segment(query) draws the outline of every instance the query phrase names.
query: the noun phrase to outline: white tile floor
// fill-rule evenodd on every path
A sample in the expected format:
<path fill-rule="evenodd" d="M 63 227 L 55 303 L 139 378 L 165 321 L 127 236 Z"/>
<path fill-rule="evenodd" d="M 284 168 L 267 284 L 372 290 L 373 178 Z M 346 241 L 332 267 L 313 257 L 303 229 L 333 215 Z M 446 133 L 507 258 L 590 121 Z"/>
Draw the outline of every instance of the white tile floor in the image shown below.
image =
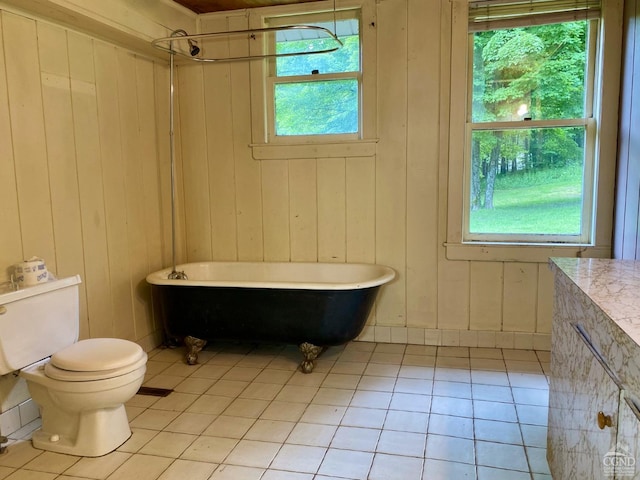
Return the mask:
<path fill-rule="evenodd" d="M 159 349 L 150 353 L 145 386 L 174 389 L 166 398 L 138 395 L 126 405 L 134 435 L 118 450 L 100 458 L 83 458 L 35 450 L 29 442 L 30 431 L 37 426 L 37 422 L 15 435 L 7 453 L 0 457 L 0 479 L 15 480 L 88 479 L 127 480 L 324 480 L 343 479 L 400 480 L 490 480 L 551 479 L 545 457 L 548 392 L 548 352 L 452 347 L 438 347 L 356 342 L 328 349 L 319 359 L 314 373 L 306 375 L 296 370 L 301 357 L 294 346 L 252 346 L 220 343 L 200 353 L 200 365 L 188 366 L 183 361 L 184 349 Z"/>

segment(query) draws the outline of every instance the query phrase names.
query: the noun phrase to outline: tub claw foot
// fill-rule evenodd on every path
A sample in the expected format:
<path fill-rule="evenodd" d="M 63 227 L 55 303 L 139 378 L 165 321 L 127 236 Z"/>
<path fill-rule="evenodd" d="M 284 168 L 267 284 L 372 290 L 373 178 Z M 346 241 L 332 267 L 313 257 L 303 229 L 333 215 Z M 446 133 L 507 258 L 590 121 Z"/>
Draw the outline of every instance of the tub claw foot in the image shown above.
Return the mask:
<path fill-rule="evenodd" d="M 197 363 L 198 358 L 198 354 L 205 346 L 208 341 L 191 336 L 186 336 L 184 339 L 185 346 L 187 347 L 188 351 L 186 356 L 186 360 L 189 365 L 193 365 Z"/>
<path fill-rule="evenodd" d="M 301 371 L 304 373 L 311 373 L 315 365 L 315 359 L 324 351 L 324 347 L 317 346 L 307 342 L 303 342 L 299 347 L 300 352 L 303 354 L 304 358 L 300 365 Z"/>

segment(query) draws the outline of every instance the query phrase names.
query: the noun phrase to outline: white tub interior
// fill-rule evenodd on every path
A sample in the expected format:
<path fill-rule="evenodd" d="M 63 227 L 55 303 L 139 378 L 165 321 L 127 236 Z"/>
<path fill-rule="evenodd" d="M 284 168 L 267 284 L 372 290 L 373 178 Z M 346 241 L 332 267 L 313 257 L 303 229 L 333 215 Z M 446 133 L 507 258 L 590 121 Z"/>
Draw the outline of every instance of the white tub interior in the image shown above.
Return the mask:
<path fill-rule="evenodd" d="M 337 263 L 268 262 L 203 262 L 178 265 L 175 270 L 185 272 L 189 280 L 171 280 L 167 278 L 172 269 L 168 268 L 151 274 L 147 278 L 148 282 L 155 285 L 213 286 L 257 288 L 321 289 L 334 290 L 362 289 L 381 285 L 391 281 L 395 276 L 395 272 L 389 267 L 371 264 Z"/>

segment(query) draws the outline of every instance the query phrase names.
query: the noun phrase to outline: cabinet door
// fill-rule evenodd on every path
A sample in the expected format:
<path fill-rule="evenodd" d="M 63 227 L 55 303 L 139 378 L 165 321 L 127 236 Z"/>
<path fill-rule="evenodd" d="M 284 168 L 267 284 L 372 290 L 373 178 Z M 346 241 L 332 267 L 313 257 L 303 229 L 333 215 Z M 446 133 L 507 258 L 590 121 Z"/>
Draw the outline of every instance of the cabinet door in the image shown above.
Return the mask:
<path fill-rule="evenodd" d="M 549 419 L 548 454 L 549 464 L 554 480 L 577 479 L 612 479 L 614 474 L 605 472 L 603 460 L 610 451 L 615 450 L 616 442 L 616 430 L 620 391 L 619 382 L 604 362 L 601 356 L 594 348 L 585 332 L 579 327 L 565 321 L 555 321 L 553 328 L 554 342 L 552 350 Z M 598 416 L 599 412 L 608 417 L 610 426 L 598 427 Z"/>
<path fill-rule="evenodd" d="M 616 480 L 636 480 L 640 479 L 640 466 L 636 465 L 640 452 L 640 412 L 637 406 L 633 400 L 625 396 L 624 390 L 620 404 L 618 419 L 618 431 L 616 449 L 605 460 L 605 464 L 614 465 Z"/>

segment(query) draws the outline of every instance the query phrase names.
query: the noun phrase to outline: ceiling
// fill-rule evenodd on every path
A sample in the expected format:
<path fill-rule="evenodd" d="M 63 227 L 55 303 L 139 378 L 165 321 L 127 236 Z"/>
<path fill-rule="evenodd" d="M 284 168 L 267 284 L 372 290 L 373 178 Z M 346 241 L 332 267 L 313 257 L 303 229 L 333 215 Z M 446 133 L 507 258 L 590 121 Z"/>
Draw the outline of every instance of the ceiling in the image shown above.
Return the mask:
<path fill-rule="evenodd" d="M 180 4 L 199 14 L 206 13 L 229 10 L 234 10 L 279 5 L 302 3 L 320 0 L 173 0 Z"/>

